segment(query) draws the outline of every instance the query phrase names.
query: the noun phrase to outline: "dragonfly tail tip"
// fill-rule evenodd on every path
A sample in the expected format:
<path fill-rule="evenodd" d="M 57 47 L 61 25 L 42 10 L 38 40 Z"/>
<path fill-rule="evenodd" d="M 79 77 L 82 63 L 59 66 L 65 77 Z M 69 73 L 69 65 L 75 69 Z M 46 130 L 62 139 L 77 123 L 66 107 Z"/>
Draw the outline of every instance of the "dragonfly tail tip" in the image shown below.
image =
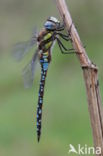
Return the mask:
<path fill-rule="evenodd" d="M 38 139 L 37 137 L 38 143 L 40 140 L 40 135 L 38 135 Z"/>

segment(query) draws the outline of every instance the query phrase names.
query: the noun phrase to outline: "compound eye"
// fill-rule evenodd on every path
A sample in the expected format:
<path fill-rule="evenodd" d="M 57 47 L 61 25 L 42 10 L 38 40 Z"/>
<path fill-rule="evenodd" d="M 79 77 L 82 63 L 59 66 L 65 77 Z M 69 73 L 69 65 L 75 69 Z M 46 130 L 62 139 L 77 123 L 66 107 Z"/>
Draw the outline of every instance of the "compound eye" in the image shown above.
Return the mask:
<path fill-rule="evenodd" d="M 56 28 L 55 27 L 54 23 L 50 22 L 52 21 L 47 21 L 44 25 L 46 29 L 52 30 Z"/>

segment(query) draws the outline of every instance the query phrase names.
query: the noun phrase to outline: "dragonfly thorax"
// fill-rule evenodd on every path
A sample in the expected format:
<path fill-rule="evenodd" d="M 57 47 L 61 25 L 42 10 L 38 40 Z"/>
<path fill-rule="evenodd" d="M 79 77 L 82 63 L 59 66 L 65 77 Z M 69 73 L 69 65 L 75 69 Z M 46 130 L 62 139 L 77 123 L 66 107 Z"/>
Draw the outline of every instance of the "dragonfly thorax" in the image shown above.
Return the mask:
<path fill-rule="evenodd" d="M 41 30 L 38 36 L 38 40 L 37 38 L 38 42 L 38 46 L 39 50 L 41 50 L 45 52 L 46 51 L 51 48 L 52 45 L 54 40 L 53 36 L 54 32 L 52 31 L 47 31 L 46 29 L 42 29 L 44 30 Z"/>

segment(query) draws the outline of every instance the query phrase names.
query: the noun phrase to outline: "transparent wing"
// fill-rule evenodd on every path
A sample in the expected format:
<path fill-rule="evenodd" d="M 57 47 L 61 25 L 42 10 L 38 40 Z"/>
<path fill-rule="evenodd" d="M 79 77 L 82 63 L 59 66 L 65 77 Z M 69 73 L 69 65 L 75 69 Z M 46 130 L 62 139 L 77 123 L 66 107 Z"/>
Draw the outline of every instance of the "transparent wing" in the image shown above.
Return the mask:
<path fill-rule="evenodd" d="M 33 57 L 29 64 L 27 65 L 26 66 L 23 70 L 22 73 L 24 81 L 24 87 L 27 88 L 31 87 L 33 83 L 35 70 L 36 62 L 38 54 L 38 49 L 37 49 L 34 55 L 33 56 Z"/>
<path fill-rule="evenodd" d="M 39 33 L 38 30 L 36 26 L 35 25 L 32 31 L 32 36 L 36 37 L 36 39 Z"/>
<path fill-rule="evenodd" d="M 30 48 L 32 48 L 32 46 L 30 42 L 31 41 L 27 41 L 25 42 L 17 43 L 13 48 L 13 56 L 17 61 L 21 61 L 22 59 L 25 55 L 26 54 L 29 52 Z"/>
<path fill-rule="evenodd" d="M 18 61 L 21 61 L 23 58 L 36 43 L 37 41 L 37 29 L 35 28 L 32 34 L 32 38 L 28 41 L 18 43 L 15 45 L 14 46 L 12 52 L 13 50 L 12 54 L 14 58 Z"/>

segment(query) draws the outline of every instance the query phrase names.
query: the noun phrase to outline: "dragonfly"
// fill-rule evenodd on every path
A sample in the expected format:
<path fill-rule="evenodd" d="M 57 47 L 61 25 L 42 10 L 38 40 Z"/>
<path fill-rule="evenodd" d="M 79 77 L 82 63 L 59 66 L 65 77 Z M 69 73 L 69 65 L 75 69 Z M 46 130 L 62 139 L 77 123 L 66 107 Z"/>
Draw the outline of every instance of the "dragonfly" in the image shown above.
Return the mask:
<path fill-rule="evenodd" d="M 22 60 L 24 57 L 36 43 L 37 47 L 37 49 L 36 49 L 31 61 L 29 63 L 23 70 L 24 84 L 26 87 L 31 86 L 32 86 L 34 78 L 35 64 L 37 63 L 35 63 L 37 59 L 39 60 L 41 68 L 41 74 L 39 90 L 38 96 L 37 113 L 37 138 L 38 142 L 39 142 L 41 134 L 42 120 L 42 112 L 43 102 L 44 92 L 45 82 L 49 65 L 51 61 L 52 49 L 53 46 L 56 40 L 62 54 L 69 54 L 74 53 L 72 47 L 71 49 L 67 49 L 64 45 L 61 40 L 62 39 L 66 41 L 70 41 L 71 40 L 69 35 L 64 34 L 63 32 L 65 28 L 65 26 L 64 22 L 61 22 L 56 18 L 52 16 L 45 21 L 44 26 L 40 31 L 39 33 L 35 30 L 31 39 L 28 41 L 23 42 L 16 44 L 13 51 L 14 51 L 14 55 L 17 59 L 18 60 Z"/>

